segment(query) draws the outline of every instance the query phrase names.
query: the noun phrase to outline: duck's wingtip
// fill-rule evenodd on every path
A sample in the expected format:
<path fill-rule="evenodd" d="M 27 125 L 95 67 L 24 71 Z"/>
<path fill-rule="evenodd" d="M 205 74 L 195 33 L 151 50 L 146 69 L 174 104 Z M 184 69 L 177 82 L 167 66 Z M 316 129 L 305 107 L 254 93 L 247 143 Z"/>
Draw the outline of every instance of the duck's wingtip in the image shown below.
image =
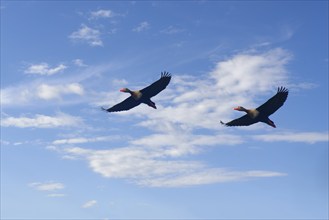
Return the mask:
<path fill-rule="evenodd" d="M 171 75 L 168 71 L 165 71 L 161 72 L 161 78 L 164 77 L 170 78 L 171 76 Z"/>
<path fill-rule="evenodd" d="M 280 93 L 280 92 L 283 93 L 288 93 L 289 91 L 286 87 L 282 86 L 280 88 L 279 86 L 277 92 Z"/>

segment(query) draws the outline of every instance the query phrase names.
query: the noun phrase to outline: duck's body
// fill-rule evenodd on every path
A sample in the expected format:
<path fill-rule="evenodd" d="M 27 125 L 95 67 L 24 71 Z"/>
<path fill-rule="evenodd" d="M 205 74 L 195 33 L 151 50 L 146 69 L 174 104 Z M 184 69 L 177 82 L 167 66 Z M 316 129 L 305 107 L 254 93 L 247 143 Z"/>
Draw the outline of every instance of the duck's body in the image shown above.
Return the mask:
<path fill-rule="evenodd" d="M 139 100 L 142 96 L 143 95 L 139 90 L 135 91 L 133 91 L 129 90 L 128 92 L 130 93 L 135 100 Z M 121 92 L 126 92 L 123 90 L 121 90 Z M 127 87 L 126 89 L 128 90 Z"/>
<path fill-rule="evenodd" d="M 227 123 L 222 123 L 224 122 L 220 121 L 221 123 L 227 126 L 248 126 L 255 123 L 260 122 L 266 123 L 267 124 L 275 128 L 276 128 L 276 126 L 273 121 L 269 119 L 269 116 L 279 109 L 284 103 L 286 100 L 288 95 L 288 91 L 287 89 L 283 87 L 279 87 L 276 95 L 275 95 L 262 105 L 255 109 L 247 109 L 241 106 L 234 108 L 234 110 L 247 112 L 245 113 L 247 114 L 237 119 L 231 121 Z"/>
<path fill-rule="evenodd" d="M 260 112 L 258 111 L 256 110 L 258 109 L 246 109 L 242 107 L 240 107 L 244 109 L 242 110 L 245 111 L 250 118 L 254 119 L 258 117 Z M 234 110 L 238 110 L 236 107 Z"/>
<path fill-rule="evenodd" d="M 157 108 L 154 102 L 152 101 L 151 101 L 150 97 L 148 97 L 144 95 L 143 94 L 140 90 L 132 91 L 127 88 L 126 88 L 119 90 L 122 92 L 126 92 L 130 93 L 133 99 L 137 102 L 143 103 L 146 104 L 151 107 L 155 109 Z"/>
<path fill-rule="evenodd" d="M 127 88 L 124 88 L 119 91 L 124 92 L 131 94 L 129 95 L 132 95 L 120 103 L 115 105 L 112 107 L 108 109 L 102 108 L 104 110 L 109 111 L 107 112 L 125 111 L 137 106 L 142 103 L 143 103 L 155 109 L 157 108 L 155 104 L 150 98 L 156 95 L 166 88 L 166 87 L 169 83 L 171 79 L 171 75 L 167 72 L 163 72 L 162 74 L 161 72 L 161 78 L 149 86 L 141 90 L 139 90 L 133 91 Z"/>

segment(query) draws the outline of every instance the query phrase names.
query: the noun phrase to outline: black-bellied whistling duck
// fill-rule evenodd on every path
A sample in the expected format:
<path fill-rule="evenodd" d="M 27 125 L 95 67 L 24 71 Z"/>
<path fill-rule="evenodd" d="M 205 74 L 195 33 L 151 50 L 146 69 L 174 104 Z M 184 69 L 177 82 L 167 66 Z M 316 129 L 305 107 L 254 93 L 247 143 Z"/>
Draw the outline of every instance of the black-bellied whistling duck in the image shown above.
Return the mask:
<path fill-rule="evenodd" d="M 275 112 L 283 105 L 287 98 L 288 94 L 288 89 L 287 89 L 283 87 L 279 87 L 277 91 L 277 94 L 275 95 L 262 105 L 255 109 L 245 109 L 244 107 L 240 106 L 234 108 L 234 110 L 243 111 L 247 113 L 247 114 L 237 119 L 231 121 L 227 123 L 222 123 L 224 122 L 220 121 L 221 123 L 227 126 L 248 126 L 255 123 L 260 122 L 266 123 L 267 124 L 275 128 L 276 128 L 276 126 L 273 121 L 268 118 L 269 116 Z"/>
<path fill-rule="evenodd" d="M 156 95 L 166 88 L 169 83 L 171 79 L 171 75 L 167 72 L 162 72 L 161 74 L 161 78 L 155 82 L 143 89 L 142 90 L 132 91 L 127 88 L 124 88 L 119 91 L 129 93 L 132 95 L 130 97 L 108 109 L 102 108 L 104 110 L 110 112 L 125 111 L 137 106 L 142 103 L 146 104 L 151 107 L 155 109 L 156 109 L 156 105 L 155 104 L 150 98 Z"/>

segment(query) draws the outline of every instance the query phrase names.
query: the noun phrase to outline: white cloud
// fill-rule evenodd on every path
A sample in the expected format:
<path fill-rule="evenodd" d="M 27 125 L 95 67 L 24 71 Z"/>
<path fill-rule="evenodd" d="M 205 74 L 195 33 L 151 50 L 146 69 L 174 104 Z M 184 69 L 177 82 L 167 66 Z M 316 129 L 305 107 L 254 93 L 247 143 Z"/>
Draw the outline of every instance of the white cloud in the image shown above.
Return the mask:
<path fill-rule="evenodd" d="M 70 83 L 72 84 L 56 85 L 41 84 L 41 85 L 37 87 L 37 96 L 40 98 L 45 100 L 56 99 L 60 98 L 62 94 L 71 94 L 82 95 L 84 94 L 84 90 L 81 84 L 77 83 Z"/>
<path fill-rule="evenodd" d="M 114 14 L 111 10 L 107 10 L 101 9 L 97 11 L 92 11 L 91 13 L 91 17 L 92 19 L 105 18 L 110 18 L 115 16 L 115 12 Z"/>
<path fill-rule="evenodd" d="M 68 127 L 75 127 L 80 126 L 84 123 L 83 122 L 81 118 L 62 113 L 58 113 L 57 115 L 53 116 L 40 115 L 36 115 L 34 118 L 22 117 L 8 117 L 2 118 L 1 122 L 1 126 L 6 127 L 14 127 L 25 128 L 29 127 L 44 128 Z"/>
<path fill-rule="evenodd" d="M 42 99 L 48 100 L 56 98 L 59 98 L 61 90 L 58 86 L 52 86 L 45 84 L 40 84 L 42 85 L 38 86 L 37 92 L 37 96 Z"/>
<path fill-rule="evenodd" d="M 2 89 L 0 93 L 1 95 L 1 106 L 20 106 L 35 105 L 38 101 L 43 100 L 47 101 L 57 99 L 57 101 L 61 101 L 64 95 L 77 95 L 81 96 L 84 95 L 84 90 L 83 86 L 79 83 L 64 83 L 66 82 L 56 84 L 42 83 L 41 84 L 38 80 L 28 84 L 23 84 L 13 87 L 9 87 Z M 77 102 L 77 99 L 73 100 Z M 72 101 L 71 99 L 71 103 L 75 103 Z"/>
<path fill-rule="evenodd" d="M 34 183 L 30 183 L 29 186 L 36 190 L 41 191 L 53 191 L 60 190 L 65 188 L 64 184 L 57 182 L 48 182 L 44 183 L 38 182 L 32 182 Z"/>
<path fill-rule="evenodd" d="M 259 54 L 239 54 L 233 57 L 232 59 L 218 63 L 214 71 L 212 71 L 211 76 L 216 82 L 216 90 L 227 92 L 229 91 L 238 94 L 246 92 L 253 95 L 266 92 L 274 88 L 287 82 L 287 71 L 285 66 L 291 58 L 291 54 L 285 50 L 278 48 Z"/>
<path fill-rule="evenodd" d="M 45 102 L 43 101 L 47 101 L 47 104 L 60 105 L 71 105 L 79 103 L 84 103 L 93 99 L 99 98 L 99 93 L 95 92 L 89 96 L 84 96 L 85 92 L 84 86 L 81 82 L 88 84 L 90 78 L 96 78 L 93 76 L 98 76 L 114 67 L 112 63 L 111 64 L 107 64 L 95 66 L 90 66 L 78 72 L 71 72 L 65 75 L 61 74 L 60 76 L 51 78 L 40 78 L 27 82 L 22 82 L 12 86 L 8 86 L 1 88 L 0 93 L 1 98 L 0 99 L 2 107 L 21 107 L 32 106 L 36 107 L 40 106 L 44 106 Z M 79 98 L 71 95 L 80 95 Z M 53 100 L 50 104 L 49 100 Z"/>
<path fill-rule="evenodd" d="M 278 172 L 256 170 L 242 171 L 233 171 L 225 169 L 214 168 L 210 168 L 198 161 L 173 160 L 165 156 L 163 152 L 139 147 L 129 147 L 110 150 L 97 150 L 85 149 L 76 147 L 76 148 L 65 149 L 66 153 L 85 159 L 89 162 L 89 166 L 96 172 L 107 178 L 124 178 L 136 183 L 137 184 L 152 187 L 181 187 L 195 185 L 219 183 L 225 182 L 246 180 L 251 178 L 270 177 L 284 176 L 286 174 Z"/>
<path fill-rule="evenodd" d="M 90 208 L 96 205 L 97 203 L 97 201 L 95 200 L 91 200 L 82 205 L 82 208 Z"/>
<path fill-rule="evenodd" d="M 128 111 L 115 114 L 121 117 L 144 119 L 136 125 L 149 128 L 152 133 L 146 136 L 136 138 L 127 143 L 126 147 L 121 146 L 106 150 L 100 150 L 77 147 L 60 149 L 64 157 L 85 160 L 93 171 L 107 178 L 121 178 L 137 184 L 154 187 L 174 187 L 246 180 L 256 178 L 284 176 L 285 173 L 263 170 L 247 170 L 241 171 L 210 167 L 201 161 L 185 159 L 191 155 L 200 154 L 208 148 L 240 144 L 245 142 L 246 137 L 224 133 L 230 129 L 220 125 L 219 121 L 237 116 L 232 107 L 240 105 L 247 107 L 256 107 L 263 102 L 254 100 L 262 100 L 275 93 L 278 86 L 285 86 L 288 82 L 288 73 L 285 66 L 292 57 L 289 52 L 280 48 L 263 52 L 243 52 L 217 63 L 214 69 L 208 73 L 197 77 L 188 75 L 174 75 L 170 84 L 161 94 L 153 98 L 158 107 L 156 111 L 144 105 L 139 106 Z M 89 138 L 57 140 L 57 145 L 63 143 L 71 143 L 95 141 Z M 124 98 L 122 94 L 116 93 L 107 94 L 107 100 L 118 101 Z M 261 127 L 253 126 L 254 129 L 264 128 L 259 125 Z M 201 135 L 200 130 L 206 132 Z"/>
<path fill-rule="evenodd" d="M 113 62 L 95 66 L 89 66 L 80 70 L 77 72 L 71 72 L 67 74 L 52 78 L 40 78 L 27 82 L 18 83 L 12 86 L 1 87 L 0 94 L 1 98 L 0 99 L 2 107 L 27 107 L 25 106 L 34 107 L 44 106 L 46 100 L 48 105 L 54 105 L 58 106 L 63 105 L 73 105 L 79 103 L 87 103 L 95 106 L 100 98 L 101 97 L 103 101 L 107 100 L 111 100 L 109 96 L 103 97 L 104 92 L 88 90 L 88 96 L 85 95 L 86 92 L 83 85 L 90 83 L 91 79 L 95 80 L 99 79 L 99 76 L 106 72 L 116 69 L 121 68 L 123 64 L 113 64 Z M 51 89 L 51 91 L 47 91 L 47 87 Z M 78 97 L 72 95 L 80 95 L 79 99 Z M 53 102 L 49 102 L 50 99 Z M 125 94 L 120 94 L 121 95 L 127 95 Z"/>
<path fill-rule="evenodd" d="M 26 104 L 27 103 L 33 99 L 34 95 L 32 91 L 30 90 L 34 88 L 35 87 L 28 87 L 30 88 L 23 86 L 18 86 L 14 87 L 8 87 L 3 89 L 2 88 L 0 93 L 1 97 L 1 104 L 2 106 L 9 105 L 21 105 L 22 103 Z"/>
<path fill-rule="evenodd" d="M 284 133 L 270 134 L 263 135 L 259 135 L 253 136 L 254 139 L 269 142 L 278 142 L 282 141 L 293 142 L 298 142 L 309 143 L 313 144 L 319 142 L 328 142 L 329 140 L 329 133 L 327 132 L 288 132 Z"/>
<path fill-rule="evenodd" d="M 132 31 L 137 32 L 141 32 L 146 30 L 149 29 L 150 25 L 147 21 L 144 21 L 142 22 L 136 27 L 132 29 Z"/>
<path fill-rule="evenodd" d="M 112 178 L 128 178 L 132 179 L 137 178 L 143 178 L 152 176 L 163 175 L 175 172 L 181 172 L 189 170 L 193 168 L 197 168 L 203 166 L 198 162 L 189 162 L 187 163 L 183 161 L 170 161 L 155 159 L 163 156 L 162 152 L 147 149 L 139 147 L 129 147 L 106 150 L 93 150 L 76 147 L 74 148 L 63 149 L 69 155 L 71 155 L 85 159 L 89 162 L 89 166 L 96 172 L 105 177 Z"/>
<path fill-rule="evenodd" d="M 69 38 L 75 41 L 84 41 L 88 43 L 89 45 L 94 46 L 103 46 L 103 42 L 100 37 L 101 33 L 99 30 L 95 29 L 93 29 L 83 24 L 82 24 L 79 30 L 74 32 L 70 35 L 69 34 Z"/>
<path fill-rule="evenodd" d="M 47 75 L 52 75 L 60 72 L 66 69 L 68 67 L 62 64 L 60 64 L 56 67 L 52 68 L 51 69 L 47 63 L 41 63 L 39 64 L 34 64 L 29 66 L 24 72 L 28 74 L 32 74 Z"/>

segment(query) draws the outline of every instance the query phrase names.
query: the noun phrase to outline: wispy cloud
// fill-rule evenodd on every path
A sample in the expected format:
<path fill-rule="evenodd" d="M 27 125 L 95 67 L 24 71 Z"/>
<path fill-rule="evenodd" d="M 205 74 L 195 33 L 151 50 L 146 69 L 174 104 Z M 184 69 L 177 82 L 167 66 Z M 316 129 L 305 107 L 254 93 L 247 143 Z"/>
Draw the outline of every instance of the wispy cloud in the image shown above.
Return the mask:
<path fill-rule="evenodd" d="M 205 147 L 213 146 L 226 145 L 234 145 L 239 144 L 243 142 L 242 138 L 236 135 L 222 134 L 199 135 L 188 132 L 182 132 L 177 130 L 175 131 L 168 131 L 164 133 L 155 134 L 144 137 L 134 140 L 130 142 L 133 146 L 138 146 L 146 148 L 153 151 L 162 151 L 162 156 L 178 157 L 190 154 L 195 154 L 205 149 Z"/>
<path fill-rule="evenodd" d="M 99 142 L 103 142 L 108 141 L 121 139 L 121 137 L 116 135 L 112 135 L 114 136 L 102 136 L 89 138 L 81 137 L 72 138 L 66 139 L 61 139 L 55 140 L 51 143 L 55 145 L 72 144 L 81 144 L 86 143 Z"/>
<path fill-rule="evenodd" d="M 284 142 L 282 141 L 289 142 L 298 142 L 309 143 L 313 144 L 319 142 L 329 142 L 329 133 L 327 132 L 284 132 L 286 133 L 267 134 L 263 135 L 259 135 L 253 136 L 254 139 L 269 142 Z"/>
<path fill-rule="evenodd" d="M 128 84 L 127 80 L 123 79 L 114 79 L 112 82 L 112 84 L 116 86 L 120 86 L 127 85 Z"/>
<path fill-rule="evenodd" d="M 94 46 L 103 46 L 103 42 L 101 39 L 101 33 L 99 30 L 95 29 L 93 29 L 84 24 L 82 24 L 79 30 L 76 31 L 69 35 L 69 38 L 73 40 L 74 41 L 78 41 L 87 42 L 89 45 Z"/>
<path fill-rule="evenodd" d="M 292 90 L 300 90 L 313 89 L 317 87 L 318 87 L 318 85 L 314 83 L 304 82 L 300 82 L 302 83 L 289 83 L 289 85 L 288 85 L 291 91 Z"/>
<path fill-rule="evenodd" d="M 101 9 L 97 11 L 93 11 L 89 14 L 91 15 L 91 19 L 107 18 L 110 18 L 115 16 L 116 14 L 113 12 L 114 11 Z"/>
<path fill-rule="evenodd" d="M 177 27 L 170 25 L 170 26 L 160 31 L 160 33 L 169 34 L 175 34 L 180 33 L 185 31 L 185 29 Z"/>
<path fill-rule="evenodd" d="M 1 138 L 0 142 L 1 146 L 9 145 L 12 143 L 6 140 L 2 140 Z"/>
<path fill-rule="evenodd" d="M 284 24 L 286 25 L 281 25 L 279 28 L 278 33 L 279 35 L 278 39 L 281 41 L 287 41 L 291 39 L 295 34 L 298 29 L 298 26 L 289 24 Z"/>
<path fill-rule="evenodd" d="M 59 106 L 64 104 L 67 105 L 73 105 L 79 103 L 85 103 L 89 100 L 97 100 L 100 96 L 100 92 L 88 93 L 92 90 L 85 91 L 84 85 L 89 83 L 91 78 L 95 79 L 94 76 L 98 76 L 117 67 L 111 63 L 112 64 L 106 64 L 95 66 L 89 66 L 85 68 L 77 70 L 73 70 L 64 75 L 63 74 L 50 78 L 38 78 L 28 82 L 22 82 L 14 85 L 1 88 L 0 94 L 1 96 L 1 107 L 30 106 L 37 107 L 43 104 L 43 107 L 46 101 L 48 105 L 51 104 Z M 75 98 L 77 94 L 80 98 Z M 109 100 L 108 96 L 106 100 Z"/>
<path fill-rule="evenodd" d="M 224 169 L 207 167 L 206 165 L 198 161 L 168 160 L 165 155 L 158 151 L 154 151 L 144 148 L 130 147 L 111 150 L 96 150 L 77 148 L 77 147 L 64 150 L 70 155 L 78 156 L 85 159 L 89 162 L 89 166 L 96 172 L 107 178 L 124 178 L 134 182 L 137 184 L 152 187 L 180 187 L 196 185 L 217 183 L 246 180 L 253 178 L 270 177 L 285 176 L 285 173 L 259 170 L 239 171 L 235 171 Z"/>
<path fill-rule="evenodd" d="M 146 30 L 150 28 L 150 24 L 146 21 L 141 22 L 137 27 L 136 27 L 132 29 L 132 31 L 137 32 L 141 32 Z"/>
<path fill-rule="evenodd" d="M 94 11 L 90 12 L 89 16 L 89 20 L 104 19 L 108 19 L 116 17 L 124 17 L 125 15 L 126 14 L 119 13 L 109 9 L 101 9 Z M 112 20 L 112 24 L 116 22 Z"/>
<path fill-rule="evenodd" d="M 85 67 L 89 65 L 86 65 L 82 59 L 75 59 L 72 61 L 76 66 L 81 67 Z"/>
<path fill-rule="evenodd" d="M 276 177 L 285 176 L 288 174 L 283 173 L 268 171 L 255 170 L 245 171 L 233 171 L 224 169 L 220 169 L 206 169 L 198 172 L 193 172 L 182 175 L 172 178 L 166 178 L 160 177 L 162 178 L 149 179 L 141 180 L 140 184 L 149 186 L 154 187 L 176 187 L 198 185 L 221 183 L 239 181 L 248 180 L 253 178 Z"/>
<path fill-rule="evenodd" d="M 43 183 L 39 182 L 32 182 L 34 183 L 30 183 L 29 186 L 36 190 L 41 191 L 53 191 L 60 190 L 65 188 L 64 184 L 57 182 L 47 182 Z"/>
<path fill-rule="evenodd" d="M 56 67 L 52 68 L 51 69 L 47 63 L 41 63 L 39 64 L 33 64 L 28 67 L 24 72 L 28 74 L 32 74 L 47 75 L 52 75 L 60 72 L 66 69 L 68 67 L 63 64 L 60 64 Z"/>
<path fill-rule="evenodd" d="M 30 127 L 41 128 L 47 128 L 68 127 L 73 127 L 80 126 L 84 123 L 80 117 L 73 116 L 66 114 L 62 113 L 58 113 L 58 114 L 54 116 L 40 115 L 35 115 L 37 116 L 31 118 L 27 117 L 8 117 L 2 118 L 1 122 L 1 126 L 6 127 L 11 127 L 26 128 Z"/>
<path fill-rule="evenodd" d="M 84 205 L 83 203 L 82 208 L 90 208 L 96 205 L 97 203 L 97 201 L 95 200 L 89 200 L 91 201 L 87 201 Z"/>

